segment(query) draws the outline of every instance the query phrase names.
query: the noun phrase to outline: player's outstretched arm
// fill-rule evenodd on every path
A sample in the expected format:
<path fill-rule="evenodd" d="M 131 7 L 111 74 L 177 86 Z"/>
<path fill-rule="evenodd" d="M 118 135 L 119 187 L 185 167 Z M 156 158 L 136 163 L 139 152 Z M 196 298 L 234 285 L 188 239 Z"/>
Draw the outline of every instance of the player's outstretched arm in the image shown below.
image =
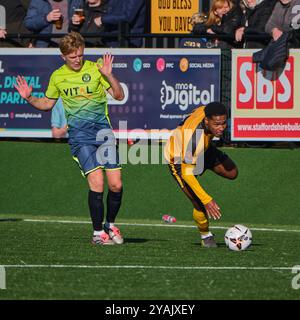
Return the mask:
<path fill-rule="evenodd" d="M 193 191 L 195 194 L 201 201 L 204 204 L 208 217 L 216 220 L 221 218 L 221 214 L 220 209 L 216 202 L 212 199 L 201 186 L 199 182 L 196 178 L 193 173 L 194 169 L 194 165 L 181 164 L 181 168 L 182 172 L 182 177 L 184 180 L 189 186 Z"/>
<path fill-rule="evenodd" d="M 39 110 L 46 111 L 48 111 L 52 109 L 55 104 L 56 100 L 50 99 L 46 98 L 48 97 L 39 98 L 32 96 L 32 86 L 28 86 L 28 84 L 24 77 L 19 76 L 18 75 L 16 79 L 16 83 L 14 86 L 18 91 L 21 97 L 31 104 L 34 107 Z"/>
<path fill-rule="evenodd" d="M 102 66 L 98 64 L 98 68 L 101 74 L 105 76 L 109 82 L 111 86 L 112 87 L 108 89 L 108 91 L 113 98 L 117 100 L 122 100 L 124 97 L 124 93 L 119 81 L 117 79 L 113 74 L 112 71 L 112 63 L 114 59 L 114 57 L 110 54 L 104 54 L 103 57 L 103 62 Z"/>

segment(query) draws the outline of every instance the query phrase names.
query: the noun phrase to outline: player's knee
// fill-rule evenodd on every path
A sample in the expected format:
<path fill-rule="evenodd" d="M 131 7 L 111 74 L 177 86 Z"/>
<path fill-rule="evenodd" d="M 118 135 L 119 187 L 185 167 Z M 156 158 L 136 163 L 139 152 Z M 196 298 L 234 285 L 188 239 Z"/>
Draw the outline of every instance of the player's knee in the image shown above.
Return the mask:
<path fill-rule="evenodd" d="M 121 192 L 122 188 L 122 183 L 121 181 L 117 181 L 109 184 L 109 189 L 113 192 Z"/>
<path fill-rule="evenodd" d="M 104 184 L 103 180 L 96 176 L 89 176 L 88 178 L 88 182 L 90 189 L 96 192 L 103 192 L 104 188 Z"/>
<path fill-rule="evenodd" d="M 103 183 L 95 182 L 89 182 L 89 186 L 92 191 L 97 192 L 103 192 L 104 188 L 104 187 Z"/>
<path fill-rule="evenodd" d="M 237 178 L 238 174 L 238 170 L 236 167 L 231 170 L 232 171 L 227 172 L 227 177 L 232 180 L 235 180 Z"/>

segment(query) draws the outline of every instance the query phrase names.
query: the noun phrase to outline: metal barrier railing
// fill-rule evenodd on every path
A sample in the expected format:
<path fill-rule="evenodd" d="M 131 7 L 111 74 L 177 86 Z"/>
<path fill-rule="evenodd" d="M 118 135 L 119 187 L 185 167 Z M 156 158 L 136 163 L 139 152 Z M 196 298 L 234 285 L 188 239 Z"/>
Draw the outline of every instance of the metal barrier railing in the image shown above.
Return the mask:
<path fill-rule="evenodd" d="M 233 42 L 235 40 L 233 35 L 229 35 L 221 34 L 220 35 L 204 34 L 195 35 L 191 34 L 158 34 L 142 33 L 144 34 L 130 33 L 129 23 L 124 22 L 119 22 L 117 31 L 113 32 L 82 33 L 81 32 L 82 36 L 86 39 L 93 38 L 97 37 L 106 39 L 110 39 L 115 38 L 118 42 L 118 47 L 122 48 L 126 48 L 130 47 L 130 40 L 133 39 L 140 38 L 144 40 L 143 47 L 152 48 L 156 48 L 159 42 L 159 47 L 174 48 L 179 47 L 179 43 L 180 39 L 185 38 L 193 38 L 197 39 L 201 38 L 212 39 L 218 38 L 220 40 L 225 40 Z M 52 38 L 61 38 L 66 34 L 58 34 L 54 33 L 44 34 L 16 33 L 13 34 L 7 34 L 6 40 L 20 40 L 24 39 L 43 40 L 49 40 Z M 259 34 L 245 34 L 245 40 L 269 40 L 271 39 L 270 35 L 264 33 Z M 0 47 L 1 45 L 1 38 L 0 40 Z"/>

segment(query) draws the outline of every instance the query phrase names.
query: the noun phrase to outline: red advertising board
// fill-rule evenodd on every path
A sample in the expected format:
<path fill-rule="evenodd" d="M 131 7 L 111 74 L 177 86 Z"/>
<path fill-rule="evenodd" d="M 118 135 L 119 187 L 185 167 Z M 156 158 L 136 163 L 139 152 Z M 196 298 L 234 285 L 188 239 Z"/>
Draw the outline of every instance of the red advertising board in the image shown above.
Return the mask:
<path fill-rule="evenodd" d="M 232 57 L 232 91 L 231 136 L 232 140 L 281 141 L 300 140 L 300 75 L 299 71 L 300 63 L 300 50 L 291 50 L 290 55 L 285 67 L 275 72 L 267 71 L 262 69 L 256 64 L 252 62 L 252 58 L 253 50 L 233 50 Z"/>

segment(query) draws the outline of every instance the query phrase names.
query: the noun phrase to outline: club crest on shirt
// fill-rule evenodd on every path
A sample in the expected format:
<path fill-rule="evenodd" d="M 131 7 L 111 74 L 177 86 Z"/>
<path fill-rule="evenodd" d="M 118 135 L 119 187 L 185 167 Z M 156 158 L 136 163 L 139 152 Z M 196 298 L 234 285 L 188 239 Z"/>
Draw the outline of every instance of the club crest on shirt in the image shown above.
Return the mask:
<path fill-rule="evenodd" d="M 88 82 L 92 79 L 91 78 L 90 74 L 84 73 L 86 74 L 83 74 L 82 78 L 83 82 Z"/>

